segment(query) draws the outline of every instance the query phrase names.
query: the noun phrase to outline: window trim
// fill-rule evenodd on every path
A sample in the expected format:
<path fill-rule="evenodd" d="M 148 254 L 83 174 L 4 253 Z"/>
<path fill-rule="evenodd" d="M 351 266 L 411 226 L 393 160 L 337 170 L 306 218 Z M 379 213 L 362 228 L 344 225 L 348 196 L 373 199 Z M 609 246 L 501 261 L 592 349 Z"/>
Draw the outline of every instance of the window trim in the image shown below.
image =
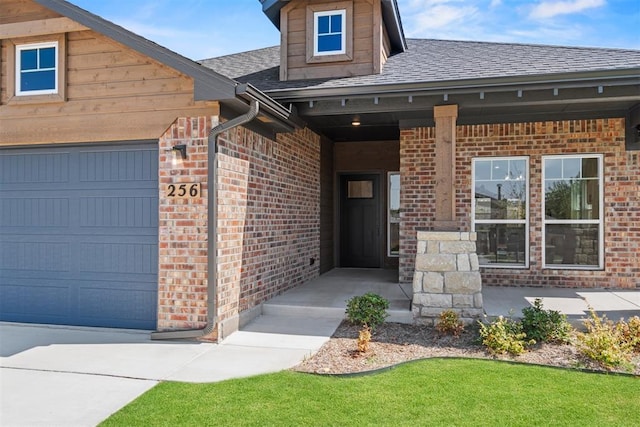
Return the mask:
<path fill-rule="evenodd" d="M 6 94 L 7 98 L 6 102 L 8 105 L 17 104 L 57 103 L 66 101 L 66 34 L 53 35 L 11 39 L 6 39 L 7 45 L 7 61 L 6 65 L 7 75 L 7 89 Z M 57 89 L 56 93 L 36 93 L 26 92 L 20 95 L 16 73 L 18 65 L 17 57 L 18 53 L 18 47 L 29 45 L 43 45 L 57 43 L 57 51 L 56 59 L 57 73 L 56 77 Z"/>
<path fill-rule="evenodd" d="M 55 94 L 59 93 L 58 92 L 59 55 L 58 57 L 59 46 L 57 41 L 47 42 L 23 44 L 16 45 L 15 48 L 16 53 L 15 58 L 15 90 L 16 96 L 44 95 Z M 21 86 L 23 74 L 21 58 L 21 52 L 28 50 L 37 50 L 39 55 L 40 49 L 53 48 L 55 48 L 55 61 L 53 69 L 54 73 L 54 85 L 53 89 L 46 89 L 22 91 Z M 39 67 L 36 71 L 42 71 L 43 69 Z"/>
<path fill-rule="evenodd" d="M 530 207 L 531 203 L 530 192 L 530 156 L 501 156 L 499 157 L 476 157 L 472 158 L 471 177 L 471 223 L 472 231 L 476 233 L 476 224 L 492 224 L 496 223 L 505 224 L 524 224 L 525 243 L 524 264 L 520 265 L 502 264 L 480 264 L 480 267 L 485 268 L 508 269 L 530 269 Z M 476 212 L 476 208 L 475 197 L 476 193 L 475 189 L 476 181 L 475 174 L 477 161 L 486 161 L 489 160 L 493 161 L 508 160 L 525 160 L 525 199 L 526 203 L 525 216 L 524 220 L 517 220 L 511 219 L 499 220 L 493 219 L 477 220 L 475 216 Z"/>
<path fill-rule="evenodd" d="M 584 153 L 582 154 L 558 155 L 552 155 L 542 156 L 541 163 L 541 178 L 542 220 L 542 269 L 575 270 L 586 270 L 595 271 L 604 270 L 604 183 L 604 154 Z M 594 158 L 598 160 L 598 183 L 599 199 L 598 220 L 568 220 L 546 219 L 546 195 L 545 188 L 546 184 L 545 167 L 545 161 L 552 159 L 570 159 L 572 158 L 577 159 Z M 548 224 L 597 224 L 599 228 L 598 231 L 598 265 L 556 264 L 547 264 L 546 259 L 546 228 Z"/>
<path fill-rule="evenodd" d="M 353 0 L 331 3 L 306 5 L 306 63 L 320 63 L 350 61 L 353 59 Z M 339 13 L 344 13 L 342 33 L 343 47 L 341 53 L 332 52 L 328 53 L 317 52 L 317 16 L 335 15 Z"/>
<path fill-rule="evenodd" d="M 393 221 L 392 222 L 390 213 L 391 209 L 391 176 L 397 175 L 400 179 L 400 171 L 391 171 L 387 173 L 387 213 L 386 211 L 387 219 L 387 257 L 392 258 L 397 258 L 400 256 L 399 249 L 397 254 L 391 253 L 391 224 L 401 224 L 401 219 L 399 218 Z"/>
<path fill-rule="evenodd" d="M 313 56 L 341 55 L 346 53 L 346 12 L 345 8 L 340 10 L 326 11 L 315 11 L 313 20 L 314 22 L 313 33 L 314 49 Z M 342 22 L 341 27 L 342 29 L 340 33 L 341 43 L 340 42 L 341 49 L 337 50 L 322 52 L 319 51 L 319 39 L 320 35 L 318 31 L 319 30 L 318 26 L 319 18 L 327 16 L 330 17 L 337 16 L 339 15 Z"/>

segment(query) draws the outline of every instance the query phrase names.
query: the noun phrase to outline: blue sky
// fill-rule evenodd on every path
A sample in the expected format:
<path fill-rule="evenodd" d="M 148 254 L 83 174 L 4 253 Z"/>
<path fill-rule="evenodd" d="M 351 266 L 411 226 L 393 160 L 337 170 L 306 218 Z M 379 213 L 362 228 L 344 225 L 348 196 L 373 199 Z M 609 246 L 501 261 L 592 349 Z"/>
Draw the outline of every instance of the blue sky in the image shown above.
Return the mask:
<path fill-rule="evenodd" d="M 426 38 L 524 43 L 640 49 L 640 0 L 542 0 L 524 1 L 502 0 L 398 0 L 405 35 L 410 38 Z M 70 0 L 75 4 L 192 59 L 204 59 L 279 44 L 279 33 L 263 13 L 259 0 Z"/>

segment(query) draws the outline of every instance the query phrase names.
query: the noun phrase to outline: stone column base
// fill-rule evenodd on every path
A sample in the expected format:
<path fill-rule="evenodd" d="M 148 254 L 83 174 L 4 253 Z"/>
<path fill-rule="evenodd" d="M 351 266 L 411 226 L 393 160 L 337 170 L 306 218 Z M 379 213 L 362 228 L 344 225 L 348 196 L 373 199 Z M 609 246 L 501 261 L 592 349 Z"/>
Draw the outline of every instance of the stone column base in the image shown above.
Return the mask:
<path fill-rule="evenodd" d="M 419 231 L 417 235 L 417 249 L 413 287 L 412 310 L 416 324 L 434 325 L 442 312 L 446 310 L 452 310 L 459 314 L 462 321 L 468 324 L 474 321 L 483 315 L 482 283 L 476 251 L 476 233 L 437 231 L 433 232 Z"/>

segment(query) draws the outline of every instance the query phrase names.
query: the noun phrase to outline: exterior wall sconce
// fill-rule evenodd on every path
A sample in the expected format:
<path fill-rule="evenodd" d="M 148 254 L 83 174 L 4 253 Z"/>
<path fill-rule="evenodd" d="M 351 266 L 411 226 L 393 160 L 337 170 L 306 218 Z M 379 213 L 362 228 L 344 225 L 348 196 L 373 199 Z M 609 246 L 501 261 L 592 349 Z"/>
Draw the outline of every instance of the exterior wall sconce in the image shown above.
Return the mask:
<path fill-rule="evenodd" d="M 176 145 L 171 148 L 171 151 L 176 151 L 179 153 L 180 153 L 182 159 L 185 160 L 187 159 L 187 155 L 186 146 L 185 144 L 178 144 L 180 145 Z"/>
<path fill-rule="evenodd" d="M 361 124 L 360 120 L 358 116 L 354 117 L 351 123 L 352 126 L 360 126 Z"/>

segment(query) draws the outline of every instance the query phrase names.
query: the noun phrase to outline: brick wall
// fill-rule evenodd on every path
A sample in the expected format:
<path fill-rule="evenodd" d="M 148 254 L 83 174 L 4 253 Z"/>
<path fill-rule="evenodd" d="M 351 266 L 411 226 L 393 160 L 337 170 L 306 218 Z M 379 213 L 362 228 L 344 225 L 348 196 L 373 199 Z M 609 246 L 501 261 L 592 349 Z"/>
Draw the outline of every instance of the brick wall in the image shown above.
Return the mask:
<path fill-rule="evenodd" d="M 217 246 L 218 277 L 216 302 L 218 321 L 224 322 L 282 292 L 319 275 L 320 229 L 320 138 L 308 130 L 278 135 L 275 142 L 239 126 L 219 136 L 218 177 L 218 223 Z M 212 125 L 217 125 L 218 117 L 179 118 L 159 140 L 160 169 L 159 176 L 160 195 L 159 206 L 159 263 L 158 330 L 204 328 L 207 317 L 207 138 Z M 198 200 L 169 198 L 164 190 L 167 184 L 202 182 L 203 195 Z M 177 144 L 187 144 L 188 160 L 173 162 L 173 153 L 166 151 Z"/>
<path fill-rule="evenodd" d="M 471 230 L 471 162 L 473 157 L 518 156 L 529 156 L 530 184 L 530 267 L 526 269 L 481 269 L 484 284 L 516 286 L 598 287 L 633 288 L 640 285 L 640 153 L 624 150 L 624 119 L 600 119 L 527 123 L 457 126 L 456 183 L 457 219 L 462 230 Z M 542 187 L 541 180 L 542 156 L 574 153 L 604 153 L 605 219 L 605 269 L 601 271 L 542 269 Z M 433 161 L 435 128 L 421 128 L 401 131 L 401 163 L 402 185 L 401 204 L 402 214 L 401 235 L 404 239 L 401 248 L 400 276 L 403 281 L 411 281 L 415 254 L 415 229 L 421 227 L 429 227 L 434 217 L 433 205 L 434 169 Z"/>
<path fill-rule="evenodd" d="M 320 241 L 320 138 L 307 129 L 288 134 L 278 134 L 276 142 L 242 128 L 235 128 L 219 137 L 218 271 L 218 314 L 220 322 L 229 320 L 290 288 L 297 286 L 319 275 Z"/>
<path fill-rule="evenodd" d="M 207 137 L 213 123 L 217 123 L 217 117 L 178 118 L 159 140 L 159 228 L 158 311 L 157 330 L 186 329 L 196 329 L 206 326 L 207 264 Z M 192 183 L 193 181 L 203 183 L 203 193 L 200 199 L 183 199 L 167 197 L 165 189 L 168 184 Z M 175 144 L 187 144 L 188 159 L 174 161 L 175 153 L 169 151 Z"/>

